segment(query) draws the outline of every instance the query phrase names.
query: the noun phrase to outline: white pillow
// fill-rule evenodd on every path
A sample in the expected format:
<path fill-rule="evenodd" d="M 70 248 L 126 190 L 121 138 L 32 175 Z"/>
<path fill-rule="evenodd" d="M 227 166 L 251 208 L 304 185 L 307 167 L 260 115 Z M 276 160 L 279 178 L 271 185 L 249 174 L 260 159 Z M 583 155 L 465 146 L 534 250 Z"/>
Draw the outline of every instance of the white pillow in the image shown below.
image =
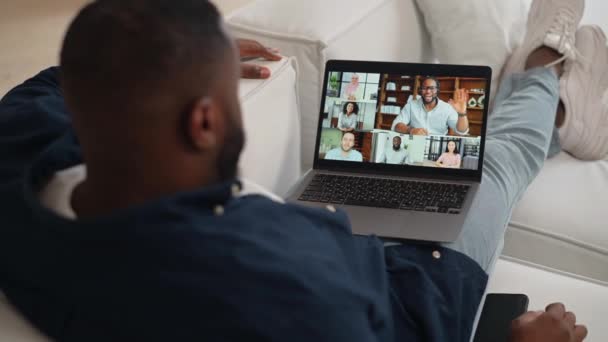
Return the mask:
<path fill-rule="evenodd" d="M 531 0 L 464 0 L 456 1 L 434 0 L 417 0 L 417 4 L 423 14 L 426 26 L 430 34 L 434 53 L 439 62 L 449 64 L 488 65 L 493 70 L 491 96 L 493 100 L 498 83 L 502 67 L 511 53 L 523 40 Z"/>

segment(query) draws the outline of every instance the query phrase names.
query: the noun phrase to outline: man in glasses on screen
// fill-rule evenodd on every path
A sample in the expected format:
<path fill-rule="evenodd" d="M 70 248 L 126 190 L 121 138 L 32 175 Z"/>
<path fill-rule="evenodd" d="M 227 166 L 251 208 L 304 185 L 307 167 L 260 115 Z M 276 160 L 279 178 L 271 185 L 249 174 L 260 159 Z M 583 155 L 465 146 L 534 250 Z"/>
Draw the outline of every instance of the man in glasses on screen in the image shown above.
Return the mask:
<path fill-rule="evenodd" d="M 438 98 L 440 85 L 439 80 L 434 77 L 428 76 L 422 81 L 420 89 L 420 95 L 416 98 L 410 97 L 400 113 L 393 122 L 391 129 L 402 134 L 425 135 L 447 135 L 450 127 L 457 135 L 466 135 L 469 130 L 469 124 L 466 111 L 468 99 L 468 92 L 464 89 L 457 89 L 454 93 L 453 98 L 448 103 Z"/>

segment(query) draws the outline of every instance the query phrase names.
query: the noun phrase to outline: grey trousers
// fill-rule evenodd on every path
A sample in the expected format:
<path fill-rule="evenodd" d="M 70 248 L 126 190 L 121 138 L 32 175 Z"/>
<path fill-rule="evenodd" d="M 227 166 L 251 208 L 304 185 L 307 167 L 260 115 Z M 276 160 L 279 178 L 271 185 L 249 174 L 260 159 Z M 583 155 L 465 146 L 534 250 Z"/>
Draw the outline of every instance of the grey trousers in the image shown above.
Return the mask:
<path fill-rule="evenodd" d="M 489 118 L 484 157 L 483 176 L 481 185 L 467 217 L 461 234 L 455 242 L 442 244 L 446 247 L 462 252 L 476 261 L 488 274 L 492 269 L 504 247 L 504 235 L 514 207 L 528 186 L 539 172 L 550 150 L 554 153 L 560 149 L 556 137 L 552 138 L 557 107 L 559 99 L 559 80 L 553 69 L 535 68 L 520 74 L 511 75 L 502 81 L 497 94 L 494 109 Z"/>

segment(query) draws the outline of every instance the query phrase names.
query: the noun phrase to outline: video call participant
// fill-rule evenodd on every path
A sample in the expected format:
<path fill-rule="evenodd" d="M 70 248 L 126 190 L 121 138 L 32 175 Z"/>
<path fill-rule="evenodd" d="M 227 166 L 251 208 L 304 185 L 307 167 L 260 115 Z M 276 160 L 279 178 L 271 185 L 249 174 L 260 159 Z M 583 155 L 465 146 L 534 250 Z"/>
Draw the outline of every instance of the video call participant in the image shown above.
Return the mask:
<path fill-rule="evenodd" d="M 446 148 L 446 151 L 437 159 L 436 164 L 438 167 L 449 168 L 460 168 L 461 164 L 461 157 L 455 142 L 453 141 L 449 141 Z"/>
<path fill-rule="evenodd" d="M 456 134 L 461 135 L 467 134 L 469 130 L 469 124 L 466 111 L 468 100 L 468 92 L 464 89 L 457 89 L 454 93 L 454 99 L 450 99 L 449 103 L 438 98 L 438 94 L 440 86 L 439 81 L 433 77 L 427 77 L 422 81 L 421 94 L 417 99 L 411 99 L 403 108 L 401 112 L 394 120 L 391 129 L 397 132 L 405 134 L 422 135 L 448 135 L 448 128 L 452 128 Z"/>
<path fill-rule="evenodd" d="M 327 152 L 324 159 L 329 160 L 350 161 L 363 162 L 362 154 L 358 151 L 354 150 L 353 148 L 355 144 L 355 137 L 354 133 L 350 132 L 344 132 L 341 142 L 341 147 L 333 149 Z"/>
<path fill-rule="evenodd" d="M 358 118 L 359 107 L 357 103 L 353 102 L 348 102 L 344 104 L 343 109 L 338 118 L 337 128 L 344 132 L 351 132 L 355 130 L 358 122 L 357 120 Z"/>
<path fill-rule="evenodd" d="M 347 99 L 350 100 L 357 100 L 357 95 L 359 88 L 360 85 L 359 80 L 359 75 L 354 73 L 351 77 L 351 82 L 346 86 L 344 94 Z"/>
<path fill-rule="evenodd" d="M 386 148 L 384 158 L 382 162 L 389 164 L 405 164 L 408 154 L 407 150 L 401 147 L 402 141 L 400 136 L 393 137 L 393 142 L 392 146 Z"/>

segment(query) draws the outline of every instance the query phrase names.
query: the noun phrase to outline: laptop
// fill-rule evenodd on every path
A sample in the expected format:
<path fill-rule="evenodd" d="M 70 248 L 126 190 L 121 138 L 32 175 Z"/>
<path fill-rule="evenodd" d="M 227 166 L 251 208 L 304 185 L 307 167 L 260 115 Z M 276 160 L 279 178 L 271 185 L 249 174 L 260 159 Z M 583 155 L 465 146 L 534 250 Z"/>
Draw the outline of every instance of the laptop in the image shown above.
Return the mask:
<path fill-rule="evenodd" d="M 457 239 L 481 182 L 488 110 L 491 68 L 483 66 L 474 66 L 330 60 L 325 69 L 312 169 L 307 172 L 289 192 L 286 200 L 308 206 L 324 207 L 330 210 L 341 208 L 349 214 L 354 234 L 373 235 L 388 238 L 443 242 L 450 242 Z M 456 96 L 455 89 L 467 90 L 466 113 L 459 112 L 448 102 Z"/>

